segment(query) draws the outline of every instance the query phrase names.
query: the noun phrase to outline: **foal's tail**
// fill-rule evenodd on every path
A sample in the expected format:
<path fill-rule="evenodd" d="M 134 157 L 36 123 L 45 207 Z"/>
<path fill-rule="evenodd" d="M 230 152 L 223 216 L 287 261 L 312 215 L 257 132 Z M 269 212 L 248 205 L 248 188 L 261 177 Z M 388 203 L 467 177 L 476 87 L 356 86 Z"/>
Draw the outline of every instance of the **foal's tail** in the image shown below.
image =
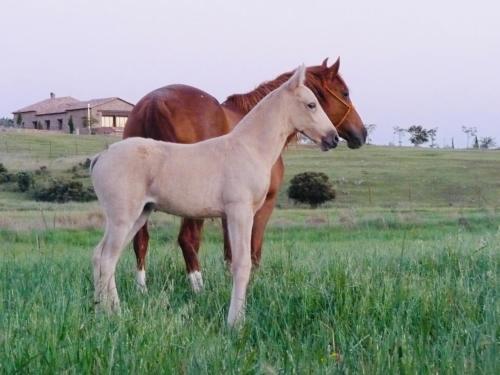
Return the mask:
<path fill-rule="evenodd" d="M 90 167 L 89 169 L 91 175 L 93 170 L 93 169 L 96 163 L 100 156 L 101 156 L 102 152 L 99 153 L 92 157 L 91 164 L 90 162 Z"/>

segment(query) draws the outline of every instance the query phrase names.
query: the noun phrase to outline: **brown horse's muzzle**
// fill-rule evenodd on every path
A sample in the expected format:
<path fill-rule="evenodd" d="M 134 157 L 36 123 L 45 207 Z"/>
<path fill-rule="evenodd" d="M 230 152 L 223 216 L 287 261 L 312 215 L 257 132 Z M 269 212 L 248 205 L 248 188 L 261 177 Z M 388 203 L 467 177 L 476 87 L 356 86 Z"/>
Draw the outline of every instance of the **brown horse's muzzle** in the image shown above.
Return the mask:
<path fill-rule="evenodd" d="M 331 131 L 333 132 L 330 132 L 325 136 L 321 139 L 321 150 L 323 151 L 327 151 L 334 148 L 338 145 L 339 141 L 339 137 L 337 132 L 335 131 Z"/>
<path fill-rule="evenodd" d="M 364 127 L 357 132 L 349 131 L 349 136 L 345 137 L 345 138 L 347 142 L 347 147 L 352 148 L 359 148 L 365 144 L 366 140 L 367 133 L 365 127 Z"/>
<path fill-rule="evenodd" d="M 348 148 L 353 149 L 361 148 L 360 147 L 365 144 L 367 136 L 367 129 L 363 126 L 359 129 L 353 130 L 349 128 L 345 129 L 346 128 L 338 129 L 341 136 L 343 138 L 347 141 Z"/>

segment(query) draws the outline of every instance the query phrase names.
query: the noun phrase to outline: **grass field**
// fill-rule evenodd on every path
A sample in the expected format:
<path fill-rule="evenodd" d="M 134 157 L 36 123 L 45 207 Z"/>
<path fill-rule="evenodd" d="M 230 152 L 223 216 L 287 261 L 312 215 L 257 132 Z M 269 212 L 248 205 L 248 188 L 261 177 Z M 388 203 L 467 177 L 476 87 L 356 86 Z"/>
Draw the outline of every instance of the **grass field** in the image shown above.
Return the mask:
<path fill-rule="evenodd" d="M 96 203 L 40 204 L 9 185 L 0 185 L 0 373 L 282 373 L 447 373 L 499 373 L 500 307 L 498 299 L 500 245 L 500 152 L 459 151 L 367 146 L 354 152 L 343 147 L 327 154 L 315 149 L 290 147 L 285 156 L 287 171 L 285 184 L 267 233 L 262 266 L 254 272 L 249 292 L 246 324 L 238 333 L 225 329 L 231 281 L 223 261 L 221 236 L 217 221 L 207 222 L 201 256 L 207 290 L 200 295 L 192 295 L 185 276 L 182 256 L 175 243 L 179 219 L 159 214 L 154 214 L 148 272 L 149 293 L 141 296 L 134 283 L 134 257 L 129 245 L 116 271 L 123 312 L 119 317 L 96 316 L 93 312 L 90 254 L 101 235 L 102 218 Z M 117 138 L 56 136 L 0 132 L 0 160 L 9 170 L 35 169 L 44 164 L 61 176 L 72 166 L 116 140 Z M 295 173 L 307 170 L 324 171 L 334 181 L 338 195 L 334 202 L 316 210 L 294 205 L 286 199 L 286 184 Z"/>

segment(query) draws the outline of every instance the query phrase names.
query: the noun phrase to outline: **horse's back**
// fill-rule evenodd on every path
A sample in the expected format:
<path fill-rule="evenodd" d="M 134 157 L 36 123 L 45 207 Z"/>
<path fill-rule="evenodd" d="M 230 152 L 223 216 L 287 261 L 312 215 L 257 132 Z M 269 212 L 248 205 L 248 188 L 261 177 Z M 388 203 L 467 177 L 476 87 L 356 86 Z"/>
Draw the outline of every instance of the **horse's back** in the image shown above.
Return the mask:
<path fill-rule="evenodd" d="M 225 134 L 230 131 L 224 112 L 219 103 L 213 96 L 199 89 L 185 85 L 169 85 L 153 91 L 142 98 L 132 110 L 124 130 L 123 138 L 136 137 L 142 137 L 171 142 L 184 143 L 193 143 Z"/>

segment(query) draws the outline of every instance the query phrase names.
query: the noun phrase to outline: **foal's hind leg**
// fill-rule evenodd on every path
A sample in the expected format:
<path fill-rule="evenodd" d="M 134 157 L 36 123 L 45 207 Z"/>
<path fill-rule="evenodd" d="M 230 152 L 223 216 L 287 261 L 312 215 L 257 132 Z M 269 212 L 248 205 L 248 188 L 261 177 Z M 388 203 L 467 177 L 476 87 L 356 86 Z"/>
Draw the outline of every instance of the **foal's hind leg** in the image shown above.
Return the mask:
<path fill-rule="evenodd" d="M 141 292 L 147 292 L 146 280 L 145 265 L 145 260 L 147 253 L 148 249 L 149 235 L 148 231 L 147 220 L 144 225 L 138 230 L 133 239 L 133 246 L 136 257 L 137 263 L 137 270 L 136 279 L 138 287 Z"/>
<path fill-rule="evenodd" d="M 120 225 L 109 221 L 106 227 L 106 232 L 103 239 L 94 251 L 93 261 L 94 271 L 95 303 L 100 306 L 109 311 L 120 312 L 119 301 L 115 279 L 115 272 L 117 263 L 124 247 L 144 224 L 150 214 L 150 210 L 144 210 L 134 222 L 120 222 Z"/>
<path fill-rule="evenodd" d="M 126 238 L 129 231 L 128 226 L 109 224 L 108 223 L 105 234 L 99 245 L 95 248 L 92 260 L 93 264 L 94 284 L 95 292 L 94 296 L 95 302 L 98 308 L 102 308 L 108 311 L 120 312 L 119 301 L 114 276 L 117 262 L 126 242 Z"/>
<path fill-rule="evenodd" d="M 191 219 L 183 218 L 178 238 L 178 242 L 182 250 L 185 261 L 189 280 L 192 288 L 195 293 L 201 292 L 203 288 L 203 281 L 198 258 L 198 253 L 200 245 L 202 228 L 204 220 L 198 219 Z"/>

